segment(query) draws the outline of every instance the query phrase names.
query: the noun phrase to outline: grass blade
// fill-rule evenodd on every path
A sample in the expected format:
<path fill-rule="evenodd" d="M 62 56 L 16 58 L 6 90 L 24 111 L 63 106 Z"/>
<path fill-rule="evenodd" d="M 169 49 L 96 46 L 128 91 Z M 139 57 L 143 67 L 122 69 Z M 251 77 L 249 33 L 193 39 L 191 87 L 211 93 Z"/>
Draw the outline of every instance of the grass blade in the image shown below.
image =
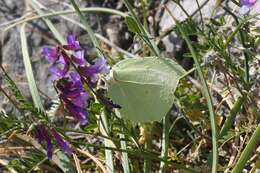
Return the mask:
<path fill-rule="evenodd" d="M 42 18 L 45 22 L 46 24 L 52 32 L 53 33 L 55 37 L 60 43 L 65 44 L 66 42 L 65 40 L 59 32 L 55 27 L 50 20 L 46 18 Z M 44 15 L 44 12 L 42 11 L 38 5 L 40 4 L 35 0 L 30 0 L 32 1 L 29 1 L 32 6 L 37 12 L 38 14 L 43 15 Z"/>
<path fill-rule="evenodd" d="M 122 152 L 122 164 L 124 172 L 125 173 L 130 173 L 129 161 L 128 154 L 126 152 Z M 122 140 L 120 141 L 121 149 L 126 150 L 127 150 L 127 144 L 125 140 Z M 120 117 L 121 118 L 120 112 L 116 109 L 115 112 L 116 116 Z M 120 134 L 120 139 L 125 139 L 125 135 L 121 133 Z"/>
<path fill-rule="evenodd" d="M 52 11 L 52 12 L 34 16 L 23 19 L 11 24 L 5 28 L 4 27 L 4 32 L 5 32 L 18 25 L 23 23 L 28 22 L 39 19 L 44 18 L 46 19 L 51 17 L 56 16 L 64 15 L 76 13 L 76 11 L 74 10 L 65 10 L 61 11 Z M 98 12 L 112 14 L 118 15 L 124 18 L 125 16 L 126 18 L 126 14 L 123 13 L 117 10 L 112 9 L 103 7 L 88 7 L 86 8 L 80 8 L 80 11 L 83 12 Z"/>
<path fill-rule="evenodd" d="M 161 157 L 166 160 L 168 157 L 168 153 L 169 137 L 169 113 L 164 117 L 163 122 L 163 129 L 162 142 L 162 146 Z M 163 161 L 161 161 L 160 165 L 160 169 L 159 173 L 165 173 L 166 171 L 166 163 Z"/>
<path fill-rule="evenodd" d="M 233 123 L 235 120 L 235 118 L 237 114 L 241 109 L 242 104 L 243 100 L 241 97 L 239 97 L 234 105 L 234 106 L 230 111 L 229 116 L 228 114 L 227 118 L 224 123 L 220 132 L 219 136 L 220 138 L 226 135 L 226 134 L 233 124 Z"/>
<path fill-rule="evenodd" d="M 250 158 L 255 147 L 259 144 L 260 140 L 260 125 L 258 125 L 258 126 L 254 132 L 248 143 L 242 153 L 238 161 L 232 171 L 232 173 L 238 173 L 242 172 L 242 171 L 245 166 L 245 165 Z"/>
<path fill-rule="evenodd" d="M 156 44 L 151 38 L 152 38 L 148 31 L 144 28 L 141 22 L 135 13 L 132 6 L 131 5 L 128 0 L 124 0 L 124 2 L 126 6 L 130 12 L 133 17 L 133 18 L 138 26 L 138 27 L 141 31 L 142 34 L 140 35 L 145 36 L 144 40 L 151 49 L 156 56 L 160 57 L 160 52 Z"/>
<path fill-rule="evenodd" d="M 26 76 L 27 78 L 30 91 L 35 107 L 42 110 L 42 111 L 44 110 L 43 106 L 41 102 L 40 96 L 38 91 L 34 77 L 34 73 L 33 72 L 31 63 L 28 51 L 27 39 L 26 35 L 25 30 L 26 23 L 24 23 L 21 27 L 20 31 L 21 45 L 23 58 L 23 62 L 25 67 Z"/>
<path fill-rule="evenodd" d="M 93 44 L 98 50 L 97 49 L 98 54 L 102 57 L 103 55 L 100 51 L 101 49 L 100 45 L 97 39 L 96 38 L 94 33 L 90 26 L 83 15 L 82 14 L 78 6 L 75 2 L 74 0 L 70 0 L 73 6 L 76 11 L 77 15 L 79 16 L 80 20 L 83 24 L 85 27 L 85 29 L 90 37 L 91 40 Z"/>
<path fill-rule="evenodd" d="M 188 46 L 189 49 L 192 55 L 194 61 L 197 68 L 198 74 L 203 87 L 202 89 L 204 97 L 206 98 L 209 111 L 212 135 L 212 154 L 213 152 L 212 159 L 212 173 L 217 173 L 218 161 L 218 143 L 217 145 L 218 136 L 217 132 L 215 116 L 213 104 L 212 99 L 212 97 L 209 91 L 209 89 L 206 81 L 203 75 L 203 74 L 197 55 L 192 45 L 190 40 L 187 36 L 182 27 L 175 17 L 173 15 L 166 5 L 165 8 L 169 14 L 175 22 L 177 27 Z"/>
<path fill-rule="evenodd" d="M 107 169 L 108 172 L 111 173 L 115 172 L 114 168 L 113 159 L 113 151 L 111 150 L 105 149 L 105 161 Z M 104 109 L 101 114 L 99 124 L 100 122 L 100 130 L 103 135 L 108 136 L 108 123 L 106 113 Z M 110 140 L 106 138 L 104 138 L 104 143 L 105 147 L 114 147 L 111 144 Z"/>

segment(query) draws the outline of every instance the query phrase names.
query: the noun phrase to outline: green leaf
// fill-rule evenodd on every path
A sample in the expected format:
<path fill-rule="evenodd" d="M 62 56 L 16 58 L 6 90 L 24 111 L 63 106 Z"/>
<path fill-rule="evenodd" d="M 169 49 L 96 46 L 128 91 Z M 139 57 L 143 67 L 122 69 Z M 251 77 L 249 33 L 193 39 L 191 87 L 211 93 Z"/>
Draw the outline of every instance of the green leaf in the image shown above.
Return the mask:
<path fill-rule="evenodd" d="M 141 34 L 141 30 L 138 25 L 138 24 L 134 18 L 130 16 L 126 16 L 125 21 L 126 19 L 126 23 L 128 27 L 129 31 L 133 32 L 134 33 Z"/>
<path fill-rule="evenodd" d="M 174 93 L 177 86 L 180 78 L 186 72 L 183 68 L 171 59 L 165 59 L 154 57 L 148 57 L 146 58 L 137 58 L 127 59 L 122 61 L 118 63 L 112 68 L 111 77 L 108 83 L 108 92 L 113 101 L 114 102 L 122 107 L 120 110 L 122 117 L 129 119 L 136 122 L 143 122 L 160 121 L 167 113 L 170 109 L 174 101 Z"/>

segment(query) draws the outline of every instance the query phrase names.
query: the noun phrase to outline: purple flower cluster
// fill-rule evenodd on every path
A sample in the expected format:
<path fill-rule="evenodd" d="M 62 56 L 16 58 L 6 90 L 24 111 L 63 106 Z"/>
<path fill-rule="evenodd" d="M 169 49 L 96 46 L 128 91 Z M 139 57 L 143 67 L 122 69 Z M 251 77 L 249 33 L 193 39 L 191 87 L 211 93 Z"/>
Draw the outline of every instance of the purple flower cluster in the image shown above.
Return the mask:
<path fill-rule="evenodd" d="M 241 0 L 240 2 L 242 6 L 249 6 L 249 7 L 253 6 L 256 2 L 256 0 Z"/>
<path fill-rule="evenodd" d="M 90 83 L 94 84 L 97 82 L 99 74 L 107 74 L 109 71 L 105 58 L 101 57 L 96 59 L 94 63 L 89 63 L 86 59 L 85 51 L 82 48 L 77 38 L 73 35 L 69 35 L 67 38 L 67 45 L 58 46 L 53 48 L 47 47 L 43 48 L 42 53 L 46 58 L 52 65 L 49 70 L 51 72 L 53 80 L 54 79 L 58 81 L 56 86 L 59 91 L 59 96 L 66 110 L 78 121 L 83 125 L 87 124 L 87 113 L 86 109 L 88 105 L 88 100 L 89 96 L 84 90 L 82 81 L 87 81 Z M 76 66 L 76 71 L 70 71 L 70 67 L 72 63 L 75 68 Z"/>
<path fill-rule="evenodd" d="M 88 101 L 89 96 L 88 95 L 84 90 L 80 77 L 77 72 L 70 72 L 69 76 L 64 78 L 60 79 L 57 85 L 57 88 L 61 91 L 60 95 L 60 99 L 61 99 L 65 107 L 71 115 L 73 115 L 75 119 L 79 121 L 81 125 L 83 125 L 87 124 L 87 111 L 85 110 L 88 104 L 87 99 Z"/>
<path fill-rule="evenodd" d="M 37 139 L 39 143 L 43 143 L 46 145 L 47 155 L 48 159 L 51 160 L 52 158 L 53 150 L 53 146 L 52 137 L 54 138 L 58 145 L 61 150 L 62 151 L 67 154 L 71 154 L 72 152 L 72 150 L 67 141 L 63 139 L 61 135 L 53 128 L 52 128 L 49 130 L 47 126 L 41 124 L 36 126 L 35 134 L 35 138 Z"/>
<path fill-rule="evenodd" d="M 67 45 L 60 45 L 56 47 L 47 47 L 43 48 L 42 53 L 46 58 L 48 62 L 52 64 L 49 70 L 52 76 L 51 78 L 55 81 L 55 86 L 59 93 L 59 97 L 63 104 L 65 109 L 72 116 L 82 125 L 86 125 L 88 121 L 87 117 L 88 113 L 86 109 L 88 105 L 89 95 L 84 89 L 84 82 L 87 82 L 89 84 L 95 84 L 98 80 L 98 74 L 107 74 L 109 71 L 105 58 L 101 57 L 96 59 L 93 63 L 87 62 L 85 53 L 76 37 L 73 35 L 69 35 L 67 38 Z M 45 144 L 47 149 L 47 155 L 50 160 L 52 158 L 53 148 L 52 139 L 54 139 L 60 148 L 64 153 L 70 154 L 72 151 L 70 147 L 68 142 L 64 140 L 60 134 L 53 128 L 49 129 L 46 125 L 37 125 L 36 130 L 35 137 L 38 139 L 39 143 Z M 69 68 L 73 65 L 74 70 Z"/>
<path fill-rule="evenodd" d="M 252 8 L 256 8 L 256 11 L 260 13 L 260 7 L 258 6 L 256 6 L 256 4 L 257 0 L 240 0 L 241 7 L 240 10 L 240 14 L 241 14 L 243 15 L 248 13 Z"/>

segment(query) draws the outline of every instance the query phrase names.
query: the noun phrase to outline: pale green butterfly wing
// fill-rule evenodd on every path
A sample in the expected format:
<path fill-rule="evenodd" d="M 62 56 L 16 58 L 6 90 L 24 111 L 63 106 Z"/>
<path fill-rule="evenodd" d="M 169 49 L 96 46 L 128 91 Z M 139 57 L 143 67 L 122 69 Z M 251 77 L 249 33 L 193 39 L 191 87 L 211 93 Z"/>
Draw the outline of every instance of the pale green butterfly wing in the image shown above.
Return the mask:
<path fill-rule="evenodd" d="M 183 68 L 172 60 L 168 59 L 163 59 L 155 57 L 149 57 L 145 58 L 135 58 L 124 60 L 116 64 L 112 69 L 112 70 L 109 82 L 108 92 L 114 103 L 115 103 L 121 106 L 120 112 L 122 116 L 133 121 L 137 122 L 141 122 L 160 121 L 167 113 L 171 107 L 173 103 L 174 99 L 174 93 L 177 86 L 180 78 L 185 72 Z"/>

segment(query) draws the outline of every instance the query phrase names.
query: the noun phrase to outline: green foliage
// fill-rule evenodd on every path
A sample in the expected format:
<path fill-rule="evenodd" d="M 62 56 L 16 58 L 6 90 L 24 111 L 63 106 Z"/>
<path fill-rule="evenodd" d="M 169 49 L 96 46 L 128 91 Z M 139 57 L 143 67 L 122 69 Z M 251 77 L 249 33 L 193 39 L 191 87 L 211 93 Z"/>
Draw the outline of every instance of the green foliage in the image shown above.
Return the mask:
<path fill-rule="evenodd" d="M 134 18 L 130 16 L 126 16 L 125 21 L 126 19 L 126 23 L 128 27 L 128 30 L 132 32 L 137 34 L 141 34 L 142 33 L 140 28 L 139 27 L 137 23 L 134 19 Z"/>

